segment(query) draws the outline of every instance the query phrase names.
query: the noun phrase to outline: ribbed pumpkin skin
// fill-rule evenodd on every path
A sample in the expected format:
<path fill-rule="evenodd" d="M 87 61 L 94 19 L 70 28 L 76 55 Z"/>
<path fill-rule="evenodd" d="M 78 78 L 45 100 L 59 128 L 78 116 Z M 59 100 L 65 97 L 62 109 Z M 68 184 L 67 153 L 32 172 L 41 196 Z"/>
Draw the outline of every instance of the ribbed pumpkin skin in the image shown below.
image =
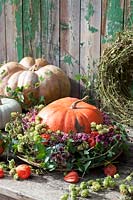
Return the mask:
<path fill-rule="evenodd" d="M 53 65 L 47 65 L 38 69 L 39 70 L 37 70 L 33 68 L 31 69 L 19 68 L 16 64 L 13 68 L 12 72 L 8 71 L 5 75 L 0 74 L 0 80 L 2 84 L 0 84 L 0 95 L 6 95 L 10 96 L 10 95 L 7 91 L 7 87 L 11 88 L 13 91 L 17 87 L 24 87 L 23 93 L 25 98 L 24 103 L 27 105 L 31 106 L 31 99 L 30 101 L 29 96 L 32 92 L 32 96 L 36 99 L 39 99 L 39 97 L 44 96 L 46 104 L 47 104 L 57 99 L 71 95 L 70 94 L 70 81 L 66 74 L 59 68 Z M 19 64 L 18 64 L 18 65 L 22 66 Z M 3 68 L 3 67 L 4 66 L 0 67 Z M 1 71 L 2 73 L 2 68 Z"/>
<path fill-rule="evenodd" d="M 46 59 L 42 58 L 38 58 L 34 59 L 35 58 L 29 56 L 27 57 L 22 58 L 20 62 L 19 63 L 25 67 L 27 69 L 31 68 L 31 67 L 36 65 L 38 68 L 48 65 L 48 61 Z"/>
<path fill-rule="evenodd" d="M 81 132 L 90 133 L 90 123 L 92 122 L 96 122 L 97 124 L 102 123 L 103 123 L 103 119 L 102 114 L 99 109 L 98 109 L 94 106 L 89 104 L 82 101 L 77 103 L 76 107 L 74 108 L 72 108 L 72 104 L 77 101 L 79 101 L 80 100 L 76 98 L 66 97 L 57 100 L 49 104 L 42 109 L 38 114 L 38 116 L 42 118 L 42 122 L 45 122 L 51 130 L 55 131 L 60 130 L 65 132 L 68 133 L 71 131 L 75 132 Z"/>

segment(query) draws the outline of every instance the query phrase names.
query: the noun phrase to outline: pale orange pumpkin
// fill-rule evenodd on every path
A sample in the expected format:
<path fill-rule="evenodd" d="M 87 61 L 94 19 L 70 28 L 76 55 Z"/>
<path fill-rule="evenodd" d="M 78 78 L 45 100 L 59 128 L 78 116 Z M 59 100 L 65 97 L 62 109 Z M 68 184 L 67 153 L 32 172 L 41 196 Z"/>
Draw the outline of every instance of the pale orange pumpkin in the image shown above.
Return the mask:
<path fill-rule="evenodd" d="M 14 90 L 18 87 L 20 87 L 18 88 L 24 87 L 23 91 L 24 99 L 24 104 L 31 106 L 31 99 L 28 97 L 32 95 L 32 98 L 39 99 L 42 95 L 45 99 L 46 104 L 47 104 L 57 99 L 70 95 L 70 81 L 66 74 L 59 68 L 53 65 L 47 65 L 43 67 L 38 68 L 34 67 L 30 68 L 29 69 L 15 62 L 13 66 L 13 63 L 11 67 L 10 68 L 10 63 L 8 63 L 8 67 L 4 65 L 0 69 L 0 95 L 9 96 L 10 96 L 10 93 L 6 91 L 8 87 Z"/>
<path fill-rule="evenodd" d="M 98 124 L 103 123 L 103 119 L 101 111 L 99 109 L 92 105 L 84 102 L 78 98 L 66 97 L 57 100 L 49 104 L 42 109 L 38 114 L 39 117 L 42 118 L 42 122 L 46 123 L 51 130 L 54 131 L 60 130 L 65 132 L 68 133 L 71 131 L 76 132 L 81 132 L 90 133 L 91 129 L 90 124 L 92 123 L 90 122 L 95 122 Z"/>

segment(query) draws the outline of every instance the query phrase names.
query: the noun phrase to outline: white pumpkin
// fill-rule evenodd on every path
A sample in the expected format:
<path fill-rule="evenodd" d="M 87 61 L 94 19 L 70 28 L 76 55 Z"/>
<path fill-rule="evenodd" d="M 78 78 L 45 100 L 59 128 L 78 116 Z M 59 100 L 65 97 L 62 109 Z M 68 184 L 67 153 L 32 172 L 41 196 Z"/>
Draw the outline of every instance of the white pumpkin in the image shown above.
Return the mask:
<path fill-rule="evenodd" d="M 0 129 L 6 128 L 5 127 L 6 123 L 10 121 L 10 116 L 12 112 L 17 112 L 22 113 L 22 110 L 20 105 L 16 100 L 8 98 L 1 98 L 0 101 Z"/>

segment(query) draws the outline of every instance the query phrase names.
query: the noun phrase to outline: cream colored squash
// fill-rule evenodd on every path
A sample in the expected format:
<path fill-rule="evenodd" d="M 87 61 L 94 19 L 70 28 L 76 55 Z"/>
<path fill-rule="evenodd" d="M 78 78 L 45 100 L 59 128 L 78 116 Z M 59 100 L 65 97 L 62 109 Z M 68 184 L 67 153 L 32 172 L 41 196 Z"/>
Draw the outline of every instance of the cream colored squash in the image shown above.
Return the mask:
<path fill-rule="evenodd" d="M 6 98 L 1 98 L 0 101 L 0 129 L 4 129 L 6 124 L 6 123 L 10 121 L 10 116 L 12 112 L 17 112 L 21 113 L 22 111 L 20 104 L 15 100 L 14 99 Z"/>

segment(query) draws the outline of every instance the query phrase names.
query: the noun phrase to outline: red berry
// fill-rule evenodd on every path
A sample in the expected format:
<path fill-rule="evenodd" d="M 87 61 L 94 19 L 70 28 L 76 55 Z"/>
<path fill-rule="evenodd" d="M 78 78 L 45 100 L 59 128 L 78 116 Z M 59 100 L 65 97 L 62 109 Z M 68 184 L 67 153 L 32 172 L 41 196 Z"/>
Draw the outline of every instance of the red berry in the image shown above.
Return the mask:
<path fill-rule="evenodd" d="M 110 164 L 104 167 L 104 174 L 107 176 L 114 176 L 116 174 L 117 170 L 116 166 L 112 164 Z"/>
<path fill-rule="evenodd" d="M 79 176 L 77 172 L 76 171 L 73 171 L 69 172 L 65 177 L 64 175 L 64 179 L 66 182 L 73 183 L 77 183 L 79 180 Z"/>
<path fill-rule="evenodd" d="M 1 167 L 0 169 L 0 178 L 3 178 L 4 176 L 4 171 Z"/>
<path fill-rule="evenodd" d="M 99 135 L 98 131 L 92 131 L 91 133 L 91 137 L 97 137 L 95 136 Z"/>
<path fill-rule="evenodd" d="M 30 166 L 25 164 L 20 164 L 22 165 L 18 165 L 16 168 L 16 172 L 19 178 L 24 179 L 30 178 L 29 177 L 31 174 L 31 167 Z"/>
<path fill-rule="evenodd" d="M 47 141 L 42 143 L 45 145 L 49 144 L 48 143 L 49 138 L 50 140 L 50 134 L 44 133 L 40 135 L 42 136 L 41 137 Z"/>
<path fill-rule="evenodd" d="M 94 137 L 90 137 L 88 140 L 89 145 L 90 147 L 94 147 L 96 145 L 96 141 L 95 141 Z"/>

